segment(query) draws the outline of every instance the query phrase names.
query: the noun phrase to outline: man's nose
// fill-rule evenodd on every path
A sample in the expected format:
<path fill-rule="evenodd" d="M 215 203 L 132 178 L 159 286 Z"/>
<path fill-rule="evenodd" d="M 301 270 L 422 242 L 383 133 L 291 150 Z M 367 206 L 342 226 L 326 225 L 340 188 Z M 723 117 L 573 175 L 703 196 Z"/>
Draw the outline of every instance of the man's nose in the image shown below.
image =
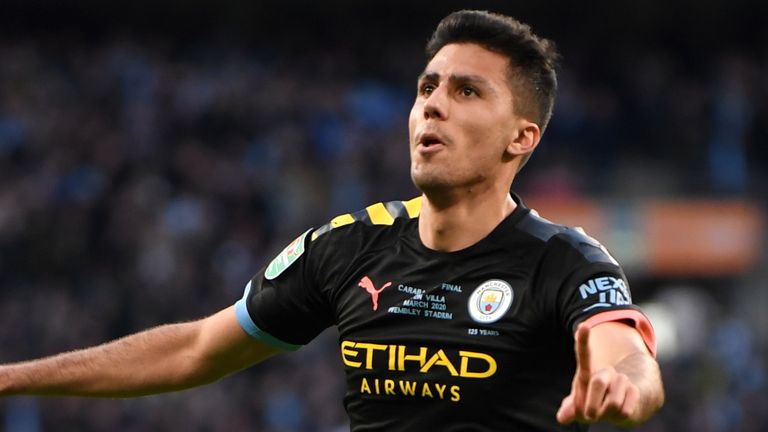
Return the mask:
<path fill-rule="evenodd" d="M 439 119 L 444 120 L 447 118 L 448 110 L 448 102 L 446 92 L 439 87 L 437 87 L 428 97 L 424 105 L 424 115 L 425 119 Z"/>

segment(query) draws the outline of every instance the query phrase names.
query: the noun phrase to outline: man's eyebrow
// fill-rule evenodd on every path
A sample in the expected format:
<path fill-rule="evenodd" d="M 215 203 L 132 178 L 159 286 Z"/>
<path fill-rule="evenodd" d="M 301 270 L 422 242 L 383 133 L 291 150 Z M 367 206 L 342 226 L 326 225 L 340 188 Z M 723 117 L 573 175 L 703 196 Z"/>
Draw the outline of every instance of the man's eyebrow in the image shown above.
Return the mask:
<path fill-rule="evenodd" d="M 490 88 L 490 84 L 488 80 L 480 76 L 476 75 L 461 75 L 453 74 L 449 77 L 449 81 L 455 84 L 470 84 L 479 85 Z"/>
<path fill-rule="evenodd" d="M 440 73 L 434 72 L 424 71 L 418 76 L 417 81 L 421 81 L 425 80 L 432 81 L 439 81 L 440 77 Z"/>
<path fill-rule="evenodd" d="M 492 90 L 492 86 L 487 79 L 479 75 L 451 74 L 448 78 L 449 82 L 455 85 L 470 84 L 484 87 Z M 441 75 L 436 72 L 425 71 L 419 75 L 418 80 L 419 82 L 424 81 L 428 81 L 433 82 L 440 81 Z"/>

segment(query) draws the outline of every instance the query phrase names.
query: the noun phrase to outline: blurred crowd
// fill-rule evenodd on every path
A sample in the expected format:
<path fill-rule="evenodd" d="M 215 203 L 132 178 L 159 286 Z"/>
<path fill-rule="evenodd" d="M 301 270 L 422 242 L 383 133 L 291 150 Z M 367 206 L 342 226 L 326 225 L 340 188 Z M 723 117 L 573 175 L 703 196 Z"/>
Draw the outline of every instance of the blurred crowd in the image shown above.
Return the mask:
<path fill-rule="evenodd" d="M 255 271 L 306 227 L 320 225 L 336 214 L 359 209 L 372 202 L 409 198 L 416 194 L 409 180 L 406 122 L 422 60 L 420 47 L 390 47 L 378 61 L 401 64 L 404 78 L 353 68 L 355 52 L 314 48 L 290 54 L 212 43 L 180 47 L 162 40 L 113 35 L 94 43 L 51 34 L 47 37 L 0 39 L 0 362 L 17 361 L 95 344 L 161 323 L 198 318 L 234 303 Z M 541 146 L 520 177 L 515 189 L 525 196 L 585 197 L 722 196 L 761 200 L 768 184 L 768 59 L 722 48 L 697 61 L 659 49 L 600 50 L 566 41 L 555 115 Z M 347 427 L 341 401 L 345 387 L 332 329 L 309 346 L 200 390 L 124 401 L 25 398 L 0 400 L 0 432 L 67 431 L 342 431 Z M 662 360 L 669 401 L 657 418 L 639 431 L 768 431 L 768 388 L 765 338 L 739 313 L 726 308 L 733 300 L 708 301 L 712 313 L 696 322 L 711 329 L 685 352 Z"/>

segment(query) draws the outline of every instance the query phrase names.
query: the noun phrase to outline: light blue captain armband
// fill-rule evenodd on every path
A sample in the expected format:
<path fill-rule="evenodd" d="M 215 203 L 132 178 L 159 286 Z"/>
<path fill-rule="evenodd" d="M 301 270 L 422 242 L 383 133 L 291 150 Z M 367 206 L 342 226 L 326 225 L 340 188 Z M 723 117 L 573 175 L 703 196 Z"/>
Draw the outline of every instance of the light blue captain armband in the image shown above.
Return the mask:
<path fill-rule="evenodd" d="M 246 286 L 244 296 L 235 303 L 235 311 L 238 322 L 246 333 L 255 339 L 273 348 L 285 351 L 295 351 L 302 346 L 287 343 L 280 340 L 259 328 L 254 322 L 249 313 L 246 304 L 251 288 L 251 281 Z"/>

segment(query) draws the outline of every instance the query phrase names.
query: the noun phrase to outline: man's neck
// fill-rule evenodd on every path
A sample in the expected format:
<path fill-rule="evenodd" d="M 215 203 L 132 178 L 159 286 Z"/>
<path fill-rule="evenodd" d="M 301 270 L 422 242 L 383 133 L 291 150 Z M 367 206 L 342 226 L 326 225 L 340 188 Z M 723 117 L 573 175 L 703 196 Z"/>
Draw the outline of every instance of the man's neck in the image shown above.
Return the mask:
<path fill-rule="evenodd" d="M 422 243 L 429 249 L 444 252 L 452 252 L 464 249 L 475 244 L 487 236 L 514 210 L 517 205 L 507 191 L 497 191 L 489 190 L 484 193 L 478 194 L 467 193 L 461 196 L 448 198 L 432 196 L 425 192 L 419 218 L 419 233 Z"/>

